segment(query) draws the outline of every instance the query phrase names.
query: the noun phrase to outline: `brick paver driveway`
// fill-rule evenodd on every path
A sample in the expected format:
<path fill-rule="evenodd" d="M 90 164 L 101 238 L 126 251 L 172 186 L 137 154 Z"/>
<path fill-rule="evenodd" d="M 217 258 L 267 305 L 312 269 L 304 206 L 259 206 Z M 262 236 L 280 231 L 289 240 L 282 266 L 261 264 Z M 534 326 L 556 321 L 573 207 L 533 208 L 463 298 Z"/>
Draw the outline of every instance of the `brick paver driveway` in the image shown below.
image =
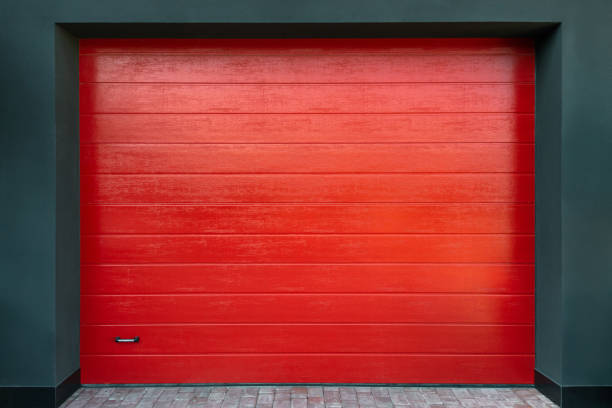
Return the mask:
<path fill-rule="evenodd" d="M 271 386 L 251 387 L 242 386 L 220 387 L 197 387 L 133 387 L 81 388 L 63 404 L 61 408 L 85 408 L 104 407 L 139 408 L 309 408 L 430 408 L 457 407 L 502 408 L 557 407 L 534 388 L 469 388 L 399 387 L 367 387 Z"/>

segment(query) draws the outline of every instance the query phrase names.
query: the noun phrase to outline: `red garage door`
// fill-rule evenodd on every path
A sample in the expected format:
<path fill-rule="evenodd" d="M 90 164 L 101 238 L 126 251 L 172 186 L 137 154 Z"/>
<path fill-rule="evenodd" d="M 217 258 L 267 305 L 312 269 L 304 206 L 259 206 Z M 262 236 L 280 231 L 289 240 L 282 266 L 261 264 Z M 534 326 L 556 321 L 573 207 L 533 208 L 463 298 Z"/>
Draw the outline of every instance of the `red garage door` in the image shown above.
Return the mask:
<path fill-rule="evenodd" d="M 501 39 L 389 40 L 81 40 L 80 56 L 82 269 L 81 358 L 83 383 L 266 383 L 270 382 L 399 383 L 531 383 L 534 361 L 534 230 L 533 201 L 534 53 L 530 41 Z M 117 343 L 114 338 L 129 339 L 139 336 L 138 343 Z"/>

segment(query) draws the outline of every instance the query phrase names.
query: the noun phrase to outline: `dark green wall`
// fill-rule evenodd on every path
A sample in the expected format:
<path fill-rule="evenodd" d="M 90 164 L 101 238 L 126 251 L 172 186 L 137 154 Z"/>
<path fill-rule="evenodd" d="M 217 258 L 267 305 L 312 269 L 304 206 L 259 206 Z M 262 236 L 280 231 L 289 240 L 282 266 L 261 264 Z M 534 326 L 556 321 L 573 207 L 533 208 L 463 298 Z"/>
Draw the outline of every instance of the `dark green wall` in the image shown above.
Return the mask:
<path fill-rule="evenodd" d="M 54 54 L 53 23 L 28 15 L 33 10 L 21 6 L 10 8 L 10 2 L 2 2 L 0 40 L 2 55 L 0 82 L 0 274 L 0 323 L 3 331 L 0 337 L 0 385 L 17 385 L 48 386 L 55 383 L 55 234 L 56 228 L 55 197 Z"/>
<path fill-rule="evenodd" d="M 558 26 L 554 31 L 536 43 L 536 134 L 535 157 L 536 189 L 535 195 L 536 207 L 536 249 L 535 253 L 536 273 L 536 367 L 540 372 L 558 383 L 562 383 L 562 330 L 563 326 L 562 277 L 562 264 L 561 260 L 562 244 L 561 162 L 562 106 L 561 84 L 562 28 Z"/>
<path fill-rule="evenodd" d="M 612 93 L 612 1 L 606 0 L 329 0 L 178 0 L 104 0 L 4 0 L 0 5 L 0 42 L 3 53 L 0 102 L 0 266 L 3 280 L 0 286 L 1 321 L 5 335 L 0 336 L 0 385 L 54 386 L 78 368 L 78 201 L 76 87 L 76 37 L 103 35 L 199 36 L 232 35 L 306 35 L 331 36 L 463 36 L 538 35 L 536 122 L 536 367 L 544 374 L 563 385 L 612 385 L 612 364 L 609 351 L 612 338 L 612 248 L 612 167 L 612 108 L 610 100 Z M 320 25 L 251 26 L 242 23 L 316 23 Z M 216 23 L 189 25 L 137 25 L 133 23 Z M 92 25 L 83 23 L 132 23 L 127 25 Z M 543 22 L 562 22 L 555 31 L 550 25 Z M 453 22 L 462 24 L 424 24 L 433 22 Z"/>
<path fill-rule="evenodd" d="M 562 165 L 563 284 L 564 326 L 563 385 L 612 385 L 612 89 L 612 1 L 600 2 L 604 7 L 592 7 L 599 2 L 569 2 L 566 13 L 568 20 L 563 30 L 563 118 Z"/>
<path fill-rule="evenodd" d="M 56 248 L 55 271 L 55 339 L 56 349 L 55 378 L 56 384 L 64 380 L 79 368 L 79 327 L 80 307 L 79 298 L 80 274 L 74 272 L 79 270 L 80 251 L 79 238 L 80 231 L 79 218 L 79 146 L 78 139 L 79 125 L 78 116 L 74 114 L 79 110 L 79 100 L 78 71 L 78 39 L 59 26 L 55 26 L 55 109 L 56 121 L 55 128 L 56 150 L 56 229 L 55 242 Z"/>

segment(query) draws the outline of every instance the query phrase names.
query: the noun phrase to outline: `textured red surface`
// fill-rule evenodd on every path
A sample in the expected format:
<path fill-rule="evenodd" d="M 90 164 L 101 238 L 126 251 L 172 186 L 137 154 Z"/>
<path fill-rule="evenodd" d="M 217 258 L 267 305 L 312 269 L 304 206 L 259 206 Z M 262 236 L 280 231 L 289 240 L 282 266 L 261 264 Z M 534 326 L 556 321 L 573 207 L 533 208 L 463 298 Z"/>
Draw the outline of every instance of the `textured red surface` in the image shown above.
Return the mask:
<path fill-rule="evenodd" d="M 533 158 L 534 58 L 531 41 L 505 39 L 394 39 L 386 40 L 82 40 L 80 49 L 82 285 L 81 318 L 82 383 L 326 382 L 419 383 L 531 383 L 533 370 L 534 276 Z M 116 344 L 114 337 L 141 337 L 138 344 Z"/>

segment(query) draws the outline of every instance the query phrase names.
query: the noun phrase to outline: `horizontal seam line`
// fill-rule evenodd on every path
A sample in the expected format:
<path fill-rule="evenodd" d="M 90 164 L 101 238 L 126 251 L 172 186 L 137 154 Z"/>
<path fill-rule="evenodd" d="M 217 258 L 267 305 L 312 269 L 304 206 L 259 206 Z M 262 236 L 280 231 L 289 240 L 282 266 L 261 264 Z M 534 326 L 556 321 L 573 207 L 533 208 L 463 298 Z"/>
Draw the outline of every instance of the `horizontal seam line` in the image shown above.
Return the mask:
<path fill-rule="evenodd" d="M 323 206 L 336 207 L 349 205 L 369 207 L 388 206 L 395 206 L 399 207 L 407 205 L 414 206 L 425 206 L 448 207 L 470 205 L 477 205 L 514 206 L 533 207 L 534 203 L 514 202 L 445 202 L 433 202 L 429 203 L 423 202 L 408 203 L 396 202 L 376 202 L 334 203 L 243 203 L 201 203 L 195 202 L 193 203 L 136 203 L 132 204 L 116 203 L 100 203 L 82 204 L 82 206 L 110 206 L 123 207 L 127 206 L 140 207 L 163 206 L 187 206 L 198 207 L 221 206 L 251 206 L 274 207 L 287 207 L 296 205 L 305 206 L 315 206 L 319 207 Z"/>
<path fill-rule="evenodd" d="M 111 297 L 132 296 L 194 296 L 221 295 L 225 296 L 242 295 L 369 295 L 367 296 L 375 295 L 388 296 L 399 295 L 447 295 L 452 296 L 457 295 L 482 296 L 533 296 L 534 292 L 477 292 L 398 292 L 313 292 L 259 292 L 197 292 L 177 292 L 165 293 L 161 292 L 137 293 L 81 293 L 80 296 L 107 296 Z"/>
<path fill-rule="evenodd" d="M 209 205 L 224 205 L 228 204 L 235 205 L 251 205 L 249 204 L 260 205 L 268 204 L 275 205 L 286 205 L 309 204 L 359 204 L 440 204 L 440 202 L 410 201 L 388 201 L 375 203 L 366 201 L 346 202 L 325 202 L 315 201 L 311 202 L 307 201 L 289 202 L 285 201 L 277 202 L 271 202 L 261 201 L 237 203 L 234 201 L 219 201 L 215 202 L 203 203 Z M 147 205 L 151 204 L 156 205 L 184 205 L 203 204 L 198 201 L 155 202 L 142 202 L 136 201 L 132 202 L 92 201 L 81 200 L 81 205 L 125 205 Z M 456 202 L 449 201 L 448 204 L 530 204 L 534 205 L 534 201 L 491 201 L 487 202 L 477 201 Z"/>
<path fill-rule="evenodd" d="M 299 82 L 223 82 L 191 81 L 184 82 L 178 81 L 79 81 L 80 85 L 90 84 L 135 85 L 184 85 L 223 86 L 256 85 L 270 86 L 283 85 L 323 85 L 327 86 L 346 85 L 373 85 L 434 84 L 478 85 L 535 85 L 535 81 L 383 81 L 361 82 L 319 82 L 315 81 Z"/>
<path fill-rule="evenodd" d="M 237 203 L 215 204 L 198 203 L 188 204 L 157 204 L 153 203 L 149 204 L 97 204 L 85 204 L 82 206 L 115 206 L 119 207 L 128 206 L 140 207 L 161 206 L 187 206 L 198 207 L 221 206 L 225 207 L 230 206 L 245 206 L 284 207 L 295 205 L 296 204 L 272 203 L 263 204 L 251 203 Z M 472 204 L 476 206 L 481 205 L 491 205 L 506 206 L 510 205 L 514 206 L 533 207 L 533 204 L 525 203 L 506 203 L 496 202 L 494 203 L 414 203 L 409 205 L 414 206 L 429 206 L 444 207 L 463 206 L 467 204 Z M 368 207 L 389 206 L 395 206 L 400 207 L 406 205 L 401 203 L 347 203 L 351 205 Z M 308 206 L 324 207 L 326 206 L 333 207 L 338 207 L 347 205 L 348 204 L 326 203 L 312 203 Z"/>
<path fill-rule="evenodd" d="M 372 114 L 451 114 L 516 114 L 534 114 L 533 111 L 526 112 L 518 111 L 470 111 L 464 112 L 456 111 L 434 112 L 419 111 L 409 112 L 394 111 L 390 112 L 259 112 L 255 111 L 249 112 L 192 112 L 182 112 L 178 111 L 160 112 L 149 111 L 147 112 L 84 112 L 84 114 L 94 115 L 97 114 L 102 114 L 109 115 L 113 114 L 130 115 L 130 114 L 137 115 L 154 115 L 226 115 L 235 115 L 239 114 L 246 115 L 248 114 L 253 115 L 284 115 L 307 114 L 330 115 L 338 115 L 351 114 L 355 115 Z"/>
<path fill-rule="evenodd" d="M 263 56 L 278 57 L 309 57 L 326 56 L 331 57 L 354 56 L 362 56 L 366 57 L 379 56 L 440 56 L 452 59 L 453 56 L 535 56 L 535 52 L 486 52 L 464 53 L 451 51 L 435 53 L 429 52 L 407 51 L 403 52 L 397 51 L 378 51 L 373 50 L 368 52 L 362 51 L 357 51 L 353 52 L 349 51 L 342 52 L 342 51 L 323 53 L 251 53 L 247 52 L 235 53 L 215 53 L 192 51 L 178 51 L 174 52 L 166 50 L 162 51 L 103 51 L 79 53 L 79 56 L 115 55 L 120 56 L 127 56 L 131 55 L 135 56 L 144 55 L 167 56 L 192 56 L 196 55 L 203 56 L 218 56 L 241 57 Z"/>
<path fill-rule="evenodd" d="M 296 322 L 258 322 L 254 323 L 244 322 L 236 322 L 226 323 L 214 322 L 190 322 L 168 323 L 123 323 L 119 324 L 113 323 L 82 323 L 81 327 L 106 326 L 119 326 L 123 327 L 128 326 L 142 327 L 154 325 L 177 326 L 204 325 L 292 325 L 356 325 L 371 324 L 367 322 L 352 321 L 348 322 L 318 322 L 314 321 Z M 428 323 L 432 325 L 441 325 L 446 326 L 450 325 L 457 326 L 514 326 L 531 327 L 535 328 L 534 322 L 510 323 L 501 323 L 481 321 L 475 322 L 443 322 Z M 403 322 L 386 322 L 381 324 L 391 325 L 414 325 L 429 324 L 416 321 Z M 370 323 L 373 324 L 380 324 L 382 323 Z"/>
<path fill-rule="evenodd" d="M 499 357 L 508 356 L 534 356 L 534 353 L 435 353 L 431 352 L 427 353 L 395 352 L 211 352 L 209 353 L 193 353 L 189 354 L 179 353 L 162 354 L 146 353 L 131 354 L 95 353 L 80 353 L 81 356 L 118 357 L 173 357 L 182 356 L 186 357 L 209 356 L 255 356 L 276 355 L 280 356 L 291 355 L 299 355 L 342 356 L 346 355 L 383 356 L 391 355 L 402 356 L 421 356 L 425 357 L 432 356 L 462 356 L 466 357 L 493 356 Z"/>
<path fill-rule="evenodd" d="M 138 176 L 161 175 L 173 176 L 180 175 L 237 175 L 241 176 L 258 175 L 380 175 L 393 174 L 408 175 L 412 174 L 427 175 L 436 175 L 441 174 L 445 175 L 484 174 L 506 174 L 529 175 L 534 175 L 534 172 L 464 172 L 458 171 L 448 172 L 417 172 L 405 171 L 403 172 L 301 172 L 297 173 L 285 172 L 210 172 L 203 172 L 191 173 L 187 172 L 179 173 L 98 173 L 81 173 L 81 175 L 95 176 L 96 175 L 131 175 Z"/>
<path fill-rule="evenodd" d="M 156 175 L 161 176 L 200 175 L 266 175 L 392 175 L 396 174 L 401 175 L 408 175 L 412 174 L 423 175 L 433 175 L 442 174 L 446 175 L 453 174 L 459 175 L 468 174 L 504 174 L 527 175 L 534 175 L 534 172 L 484 171 L 477 172 L 473 171 L 441 171 L 437 172 L 433 171 L 403 171 L 389 172 L 373 171 L 369 172 L 365 171 L 359 172 L 354 171 L 336 172 L 323 171 L 319 172 L 314 171 L 312 172 L 145 172 L 140 173 L 130 172 L 105 172 L 87 173 L 89 172 L 79 173 L 83 176 L 110 175 L 115 175 L 152 176 Z"/>
<path fill-rule="evenodd" d="M 85 142 L 81 141 L 79 146 L 113 145 L 124 146 L 128 145 L 139 146 L 159 146 L 176 145 L 180 146 L 185 145 L 198 145 L 207 146 L 211 145 L 220 146 L 233 146 L 238 145 L 242 146 L 261 145 L 289 146 L 296 145 L 322 145 L 326 146 L 347 145 L 416 145 L 430 145 L 449 144 L 462 145 L 483 144 L 506 145 L 516 145 L 535 146 L 535 142 L 510 142 L 506 141 L 496 142 L 491 141 L 449 142 L 443 141 L 421 142 L 403 142 L 399 141 L 395 142 L 245 142 L 165 142 L 161 141 L 157 142 L 135 142 L 131 141 L 123 142 L 118 141 L 100 142 Z"/>
<path fill-rule="evenodd" d="M 171 263 L 165 263 L 81 263 L 81 266 L 145 266 L 149 265 L 166 266 L 204 265 L 219 265 L 252 266 L 256 265 L 263 266 L 281 266 L 304 265 L 310 266 L 325 265 L 345 265 L 349 266 L 362 265 L 509 265 L 513 266 L 528 265 L 534 265 L 534 262 L 371 262 L 349 263 L 345 262 L 331 263 L 274 263 L 253 263 L 246 262 L 242 263 L 222 262 L 213 263 L 199 262 L 187 263 L 183 262 Z"/>
<path fill-rule="evenodd" d="M 82 206 L 88 205 L 93 206 L 133 206 L 137 205 L 142 206 L 180 206 L 203 205 L 241 205 L 245 206 L 252 205 L 256 205 L 260 206 L 267 205 L 277 205 L 281 206 L 298 205 L 400 205 L 405 204 L 416 205 L 449 204 L 453 205 L 462 204 L 499 204 L 522 205 L 534 205 L 534 201 L 451 201 L 447 202 L 433 201 L 429 202 L 425 201 L 390 201 L 376 202 L 366 201 L 344 202 L 325 202 L 315 201 L 311 202 L 307 201 L 285 202 L 269 202 L 263 201 L 238 203 L 234 201 L 205 202 L 193 201 L 161 202 L 113 202 L 91 201 L 81 201 Z"/>
<path fill-rule="evenodd" d="M 360 145 L 379 145 L 383 146 L 400 144 L 405 145 L 442 144 L 455 145 L 488 144 L 505 145 L 511 145 L 518 144 L 531 146 L 535 144 L 534 142 L 520 142 L 498 141 L 434 141 L 377 141 L 355 142 L 348 141 L 326 142 L 284 142 L 280 141 L 272 142 L 243 142 L 237 141 L 235 142 L 106 142 L 102 143 L 98 142 L 81 142 L 81 144 L 111 144 L 124 145 L 128 144 L 139 145 L 156 145 L 160 144 L 167 145 L 181 145 L 186 144 L 209 145 L 218 145 L 222 146 L 229 145 L 246 145 L 259 144 L 279 146 L 283 146 L 296 144 L 331 145 L 349 146 Z"/>
<path fill-rule="evenodd" d="M 359 115 L 421 115 L 425 116 L 432 115 L 448 114 L 450 115 L 467 114 L 496 115 L 500 114 L 509 115 L 525 115 L 534 116 L 535 112 L 494 112 L 489 111 L 461 112 L 456 111 L 438 112 L 427 112 L 423 111 L 424 112 L 341 112 L 334 113 L 332 114 Z M 314 115 L 327 114 L 330 112 L 258 112 L 235 112 L 229 114 L 243 115 Z M 94 113 L 80 112 L 79 116 L 89 116 L 111 114 L 123 114 L 127 115 L 132 114 L 150 115 L 159 114 L 167 114 L 165 113 L 142 113 L 138 112 L 126 113 Z M 196 113 L 202 115 L 212 115 L 219 114 L 218 112 L 206 112 L 202 113 Z M 184 112 L 179 112 L 174 115 L 189 115 L 195 113 Z M 221 114 L 228 114 L 226 111 Z"/>
<path fill-rule="evenodd" d="M 189 175 L 222 175 L 245 176 L 270 175 L 278 175 L 282 176 L 287 175 L 339 175 L 343 176 L 358 175 L 392 175 L 396 174 L 401 175 L 408 175 L 412 174 L 423 175 L 451 175 L 482 174 L 486 175 L 491 174 L 506 174 L 529 175 L 534 175 L 534 172 L 360 172 L 308 172 L 304 173 L 270 172 L 255 173 L 235 172 L 219 172 L 215 173 L 88 173 L 80 174 L 85 176 L 108 175 L 121 175 L 144 176 L 166 176 Z"/>
<path fill-rule="evenodd" d="M 487 232 L 479 233 L 466 233 L 462 232 L 452 233 L 445 233 L 433 232 L 429 233 L 407 232 L 397 232 L 365 233 L 361 232 L 351 233 L 345 233 L 333 232 L 327 233 L 315 232 L 309 233 L 305 232 L 285 233 L 222 233 L 213 232 L 209 233 L 82 233 L 81 237 L 98 236 L 184 236 L 188 237 L 211 236 L 264 236 L 268 237 L 287 236 L 353 236 L 357 235 L 366 236 L 417 236 L 421 235 L 430 236 L 480 236 L 484 235 L 491 236 L 535 236 L 535 233 L 523 233 L 519 232 L 513 233 L 491 233 Z"/>
<path fill-rule="evenodd" d="M 273 295 L 286 297 L 297 296 L 382 296 L 386 297 L 401 296 L 440 296 L 457 297 L 461 296 L 506 297 L 532 297 L 534 293 L 471 293 L 449 292 L 408 292 L 404 293 L 378 292 L 329 292 L 325 293 L 313 292 L 263 292 L 241 293 L 234 293 L 230 292 L 222 293 L 217 292 L 211 293 L 183 293 L 141 294 L 80 294 L 81 297 L 93 296 L 100 297 L 125 297 L 130 296 L 157 297 L 161 296 L 166 297 L 174 296 L 185 297 L 192 297 L 209 296 L 213 297 L 234 296 L 268 296 Z"/>
<path fill-rule="evenodd" d="M 339 322 L 330 323 L 322 322 L 307 323 L 295 322 L 233 322 L 170 323 L 157 322 L 155 323 L 107 323 L 103 324 L 89 323 L 81 323 L 80 326 L 85 327 L 132 326 L 139 327 L 176 326 L 234 326 L 238 325 L 245 326 L 342 326 L 418 326 L 435 327 L 439 326 L 476 327 L 534 327 L 536 323 L 469 323 L 437 322 L 433 323 L 429 322 L 354 322 L 351 323 Z"/>
<path fill-rule="evenodd" d="M 532 262 L 430 262 L 328 262 L 303 262 L 299 263 L 277 262 L 264 263 L 258 262 L 233 262 L 150 262 L 138 263 L 114 262 L 81 263 L 80 267 L 100 267 L 104 268 L 125 267 L 197 267 L 201 266 L 218 267 L 235 267 L 239 268 L 256 267 L 299 267 L 303 268 L 310 267 L 316 268 L 321 267 L 390 267 L 394 266 L 399 267 L 430 267 L 434 266 L 445 267 L 450 267 L 454 266 L 461 267 L 477 266 L 484 267 L 508 267 L 513 268 L 532 267 L 536 264 Z"/>

